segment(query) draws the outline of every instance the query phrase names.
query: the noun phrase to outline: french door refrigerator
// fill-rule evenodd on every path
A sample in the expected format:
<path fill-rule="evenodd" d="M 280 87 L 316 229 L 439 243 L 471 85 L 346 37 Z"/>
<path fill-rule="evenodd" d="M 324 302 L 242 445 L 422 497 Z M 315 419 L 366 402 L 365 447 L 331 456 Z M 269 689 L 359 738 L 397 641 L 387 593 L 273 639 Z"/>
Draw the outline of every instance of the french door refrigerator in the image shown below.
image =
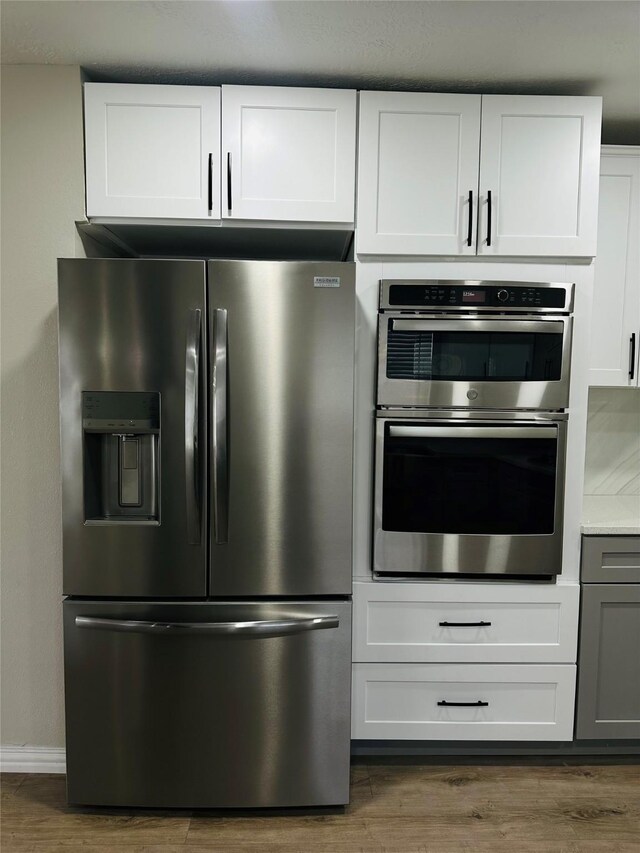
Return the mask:
<path fill-rule="evenodd" d="M 352 453 L 353 426 L 354 266 L 346 263 L 67 259 L 59 261 L 59 331 L 63 512 L 65 684 L 68 800 L 72 804 L 153 807 L 251 807 L 335 805 L 348 803 L 350 716 Z"/>

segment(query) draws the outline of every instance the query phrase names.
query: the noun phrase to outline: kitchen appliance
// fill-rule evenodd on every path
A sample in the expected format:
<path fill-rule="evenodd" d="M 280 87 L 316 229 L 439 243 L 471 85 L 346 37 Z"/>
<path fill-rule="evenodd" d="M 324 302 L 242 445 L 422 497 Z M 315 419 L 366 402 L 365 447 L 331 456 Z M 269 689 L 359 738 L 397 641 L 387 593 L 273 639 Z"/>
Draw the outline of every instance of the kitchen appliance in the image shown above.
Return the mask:
<path fill-rule="evenodd" d="M 420 406 L 442 408 L 457 407 L 491 409 L 564 409 L 568 405 L 572 328 L 573 284 L 435 280 L 431 281 L 381 281 L 378 329 L 378 405 L 391 407 Z"/>
<path fill-rule="evenodd" d="M 354 265 L 343 263 L 123 260 L 59 260 L 60 379 L 63 504 L 65 676 L 68 798 L 72 804 L 167 807 L 251 807 L 336 805 L 348 802 L 350 725 L 351 561 L 354 311 Z"/>
<path fill-rule="evenodd" d="M 440 574 L 551 575 L 561 573 L 564 490 L 564 468 L 567 415 L 558 413 L 500 413 L 453 411 L 387 410 L 376 417 L 376 445 L 374 570 L 382 575 Z"/>
<path fill-rule="evenodd" d="M 573 285 L 476 281 L 382 281 L 380 291 L 374 497 L 374 572 L 377 577 L 414 575 L 554 576 L 562 571 L 565 452 L 570 373 Z"/>

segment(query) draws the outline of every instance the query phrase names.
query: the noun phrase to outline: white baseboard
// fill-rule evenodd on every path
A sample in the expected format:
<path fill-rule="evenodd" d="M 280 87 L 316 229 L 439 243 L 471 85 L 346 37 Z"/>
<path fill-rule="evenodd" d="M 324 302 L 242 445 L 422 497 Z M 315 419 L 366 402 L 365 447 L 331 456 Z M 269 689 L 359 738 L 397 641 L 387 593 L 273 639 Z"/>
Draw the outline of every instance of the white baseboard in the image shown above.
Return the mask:
<path fill-rule="evenodd" d="M 0 771 L 7 773 L 41 773 L 62 774 L 66 773 L 66 756 L 64 748 L 57 748 L 26 746 L 0 746 Z"/>

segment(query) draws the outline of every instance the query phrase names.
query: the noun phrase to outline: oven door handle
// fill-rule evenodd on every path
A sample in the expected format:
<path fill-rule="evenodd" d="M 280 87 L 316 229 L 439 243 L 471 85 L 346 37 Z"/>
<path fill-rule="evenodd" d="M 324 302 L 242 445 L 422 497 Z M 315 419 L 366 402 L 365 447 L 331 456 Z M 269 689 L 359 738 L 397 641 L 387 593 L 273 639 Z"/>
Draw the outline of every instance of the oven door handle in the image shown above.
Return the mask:
<path fill-rule="evenodd" d="M 562 319 L 545 321 L 535 320 L 492 319 L 490 320 L 471 318 L 447 320 L 432 317 L 421 319 L 392 319 L 392 331 L 431 332 L 512 332 L 554 334 L 562 333 L 566 320 Z"/>
<path fill-rule="evenodd" d="M 535 439 L 558 438 L 558 429 L 554 426 L 504 426 L 437 426 L 389 425 L 389 437 L 404 438 L 468 438 Z"/>

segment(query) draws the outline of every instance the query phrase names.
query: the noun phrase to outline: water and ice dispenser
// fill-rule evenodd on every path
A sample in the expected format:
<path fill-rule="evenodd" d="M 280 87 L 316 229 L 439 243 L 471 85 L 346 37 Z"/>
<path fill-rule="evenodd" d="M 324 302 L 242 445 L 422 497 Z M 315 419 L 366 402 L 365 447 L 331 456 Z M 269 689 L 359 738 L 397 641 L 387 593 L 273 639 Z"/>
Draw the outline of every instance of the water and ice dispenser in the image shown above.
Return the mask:
<path fill-rule="evenodd" d="M 86 522 L 109 523 L 136 522 L 159 523 L 159 451 L 160 429 L 160 394 L 155 392 L 82 392 L 82 411 L 84 462 L 84 510 Z"/>

